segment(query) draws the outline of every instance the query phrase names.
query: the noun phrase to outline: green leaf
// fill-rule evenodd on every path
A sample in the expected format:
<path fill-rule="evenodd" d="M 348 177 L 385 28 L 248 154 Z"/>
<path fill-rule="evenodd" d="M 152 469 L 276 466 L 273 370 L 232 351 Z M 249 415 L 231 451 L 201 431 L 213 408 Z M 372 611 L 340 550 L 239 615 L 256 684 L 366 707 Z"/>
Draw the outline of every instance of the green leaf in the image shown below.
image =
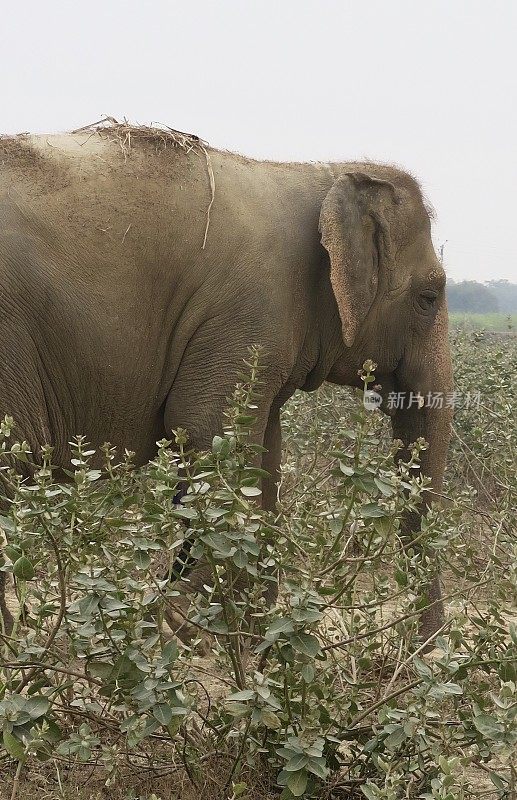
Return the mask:
<path fill-rule="evenodd" d="M 343 526 L 343 519 L 334 517 L 330 520 L 329 525 L 331 532 L 334 536 L 338 536 L 342 532 Z"/>
<path fill-rule="evenodd" d="M 247 497 L 255 497 L 261 495 L 262 493 L 261 489 L 255 486 L 241 486 L 240 489 L 241 493 Z"/>
<path fill-rule="evenodd" d="M 226 702 L 236 702 L 247 701 L 251 699 L 255 696 L 255 692 L 252 690 L 243 690 L 230 695 L 226 698 Z"/>
<path fill-rule="evenodd" d="M 307 765 L 307 770 L 315 775 L 322 780 L 324 780 L 328 777 L 329 771 L 328 767 L 326 765 L 325 757 L 321 756 L 316 757 L 311 757 Z"/>
<path fill-rule="evenodd" d="M 481 714 L 474 717 L 473 722 L 476 728 L 483 736 L 487 736 L 491 738 L 496 737 L 504 730 L 502 724 L 497 721 L 496 718 L 486 714 Z"/>
<path fill-rule="evenodd" d="M 254 425 L 256 421 L 256 417 L 252 415 L 246 415 L 240 414 L 235 417 L 235 422 L 240 425 L 250 427 Z"/>
<path fill-rule="evenodd" d="M 184 506 L 179 506 L 170 512 L 172 516 L 187 520 L 191 520 L 197 518 L 197 512 L 195 509 Z M 184 500 L 186 498 L 181 498 Z"/>
<path fill-rule="evenodd" d="M 294 772 L 287 778 L 287 787 L 295 797 L 301 797 L 304 793 L 307 786 L 308 778 L 307 770 L 303 769 L 298 772 Z"/>
<path fill-rule="evenodd" d="M 161 725 L 166 726 L 169 724 L 173 716 L 171 708 L 166 704 L 158 704 L 152 707 L 152 712 L 154 717 Z"/>
<path fill-rule="evenodd" d="M 396 568 L 394 575 L 396 583 L 401 587 L 404 587 L 408 585 L 409 578 L 407 573 L 399 568 Z"/>
<path fill-rule="evenodd" d="M 139 569 L 146 570 L 151 563 L 151 558 L 149 554 L 145 551 L 137 550 L 134 554 L 133 559 L 135 566 Z"/>
<path fill-rule="evenodd" d="M 514 623 L 510 622 L 509 626 L 509 630 L 510 636 L 513 642 L 513 643 L 517 645 L 517 627 Z"/>
<path fill-rule="evenodd" d="M 361 507 L 360 512 L 360 516 L 364 518 L 380 518 L 386 516 L 386 512 L 375 503 L 369 503 Z"/>
<path fill-rule="evenodd" d="M 15 531 L 16 527 L 14 521 L 10 518 L 0 514 L 0 526 L 3 530 L 11 533 Z"/>
<path fill-rule="evenodd" d="M 395 750 L 406 740 L 407 736 L 402 725 L 395 725 L 393 731 L 388 735 L 384 741 L 385 747 L 393 751 Z"/>
<path fill-rule="evenodd" d="M 33 565 L 26 556 L 22 556 L 17 559 L 13 566 L 13 573 L 15 577 L 21 580 L 29 581 L 33 579 L 35 575 L 35 571 Z"/>
<path fill-rule="evenodd" d="M 508 781 L 506 781 L 494 771 L 491 771 L 489 774 L 490 779 L 496 788 L 500 790 L 508 790 Z"/>
<path fill-rule="evenodd" d="M 70 607 L 68 611 L 73 611 L 73 613 L 79 612 L 79 613 L 83 619 L 89 619 L 98 609 L 100 598 L 97 594 L 91 593 L 84 596 Z M 76 604 L 78 608 L 75 608 Z"/>
<path fill-rule="evenodd" d="M 453 682 L 448 682 L 444 683 L 441 683 L 436 686 L 436 690 L 443 694 L 462 695 L 463 691 L 461 687 L 457 684 Z"/>
<path fill-rule="evenodd" d="M 244 703 L 234 702 L 229 703 L 227 711 L 232 716 L 238 718 L 242 717 L 248 714 L 250 708 Z"/>
<path fill-rule="evenodd" d="M 129 606 L 117 599 L 112 597 L 106 596 L 101 600 L 100 604 L 104 611 L 110 612 L 127 609 Z"/>
<path fill-rule="evenodd" d="M 278 730 L 282 724 L 280 718 L 273 712 L 268 709 L 262 709 L 260 716 L 260 720 L 266 727 L 274 730 Z"/>
<path fill-rule="evenodd" d="M 279 617 L 273 621 L 267 630 L 265 634 L 265 638 L 269 640 L 275 640 L 280 634 L 285 633 L 290 633 L 294 630 L 294 626 L 292 620 L 284 617 Z"/>
<path fill-rule="evenodd" d="M 8 731 L 4 729 L 3 736 L 3 744 L 5 749 L 11 757 L 20 762 L 22 762 L 26 759 L 25 749 L 22 743 Z"/>
<path fill-rule="evenodd" d="M 245 568 L 248 563 L 248 559 L 247 555 L 244 551 L 239 549 L 234 554 L 232 558 L 233 562 L 237 568 L 241 569 Z"/>
<path fill-rule="evenodd" d="M 58 725 L 52 720 L 46 720 L 47 729 L 43 735 L 44 739 L 48 742 L 54 744 L 60 741 L 62 737 L 62 733 Z"/>
<path fill-rule="evenodd" d="M 308 762 L 307 756 L 303 753 L 297 753 L 291 757 L 284 766 L 284 770 L 290 772 L 299 771 L 305 768 Z"/>
<path fill-rule="evenodd" d="M 24 704 L 24 709 L 30 716 L 32 720 L 34 720 L 45 715 L 48 711 L 50 707 L 50 702 L 45 696 L 33 696 Z"/>
<path fill-rule="evenodd" d="M 413 663 L 415 670 L 420 677 L 431 679 L 433 675 L 431 668 L 421 659 L 415 656 L 413 659 Z"/>
<path fill-rule="evenodd" d="M 220 436 L 217 435 L 213 437 L 212 444 L 212 452 L 216 455 L 223 455 L 223 459 L 227 454 L 229 448 L 227 440 Z M 225 445 L 226 445 L 226 452 L 222 452 Z"/>
<path fill-rule="evenodd" d="M 373 519 L 373 525 L 375 530 L 380 536 L 385 537 L 390 533 L 391 527 L 393 523 L 391 518 L 387 516 L 382 516 Z"/>
<path fill-rule="evenodd" d="M 216 556 L 223 558 L 228 558 L 235 552 L 235 548 L 227 536 L 217 533 L 215 531 L 209 534 L 201 536 L 200 540 L 210 548 Z"/>
<path fill-rule="evenodd" d="M 294 650 L 305 655 L 313 657 L 319 653 L 321 649 L 320 643 L 316 637 L 310 634 L 302 633 L 294 634 L 290 637 L 290 642 Z"/>
<path fill-rule="evenodd" d="M 114 672 L 114 668 L 113 664 L 104 662 L 98 662 L 92 661 L 87 667 L 87 672 L 93 676 L 93 677 L 100 678 L 104 683 L 108 683 L 109 679 Z"/>
<path fill-rule="evenodd" d="M 314 667 L 310 664 L 304 664 L 301 670 L 301 674 L 306 683 L 310 684 L 314 680 L 315 672 Z"/>
<path fill-rule="evenodd" d="M 19 558 L 20 558 L 22 554 L 20 550 L 15 547 L 10 545 L 6 545 L 3 549 L 3 551 L 14 564 Z"/>
<path fill-rule="evenodd" d="M 353 475 L 354 475 L 354 468 L 349 466 L 343 462 L 341 460 L 339 463 L 339 468 L 342 473 L 346 476 L 349 477 Z"/>
<path fill-rule="evenodd" d="M 168 665 L 175 661 L 179 655 L 179 649 L 176 641 L 172 640 L 167 642 L 163 648 L 161 658 L 163 663 Z"/>
<path fill-rule="evenodd" d="M 385 496 L 390 496 L 394 494 L 394 489 L 392 485 L 386 481 L 378 477 L 374 477 L 374 481 L 377 487 L 381 492 Z"/>

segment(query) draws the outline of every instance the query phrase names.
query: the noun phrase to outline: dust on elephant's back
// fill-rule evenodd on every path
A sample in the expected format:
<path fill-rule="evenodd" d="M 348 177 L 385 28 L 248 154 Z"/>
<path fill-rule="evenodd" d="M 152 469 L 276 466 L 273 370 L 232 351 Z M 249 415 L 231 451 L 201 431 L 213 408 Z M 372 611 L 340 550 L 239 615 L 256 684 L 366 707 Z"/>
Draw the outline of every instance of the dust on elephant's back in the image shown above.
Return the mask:
<path fill-rule="evenodd" d="M 201 248 L 212 191 L 207 167 L 210 157 L 205 149 L 196 149 L 196 138 L 192 139 L 192 146 L 178 144 L 172 136 L 161 141 L 148 137 L 128 139 L 114 128 L 69 134 L 48 136 L 17 136 L 0 138 L 0 197 L 7 191 L 30 221 L 32 228 L 48 242 L 50 238 L 70 253 L 90 254 L 92 271 L 109 260 L 111 268 L 119 262 L 123 278 L 125 264 L 132 262 L 150 269 L 165 260 L 189 258 L 195 239 Z"/>

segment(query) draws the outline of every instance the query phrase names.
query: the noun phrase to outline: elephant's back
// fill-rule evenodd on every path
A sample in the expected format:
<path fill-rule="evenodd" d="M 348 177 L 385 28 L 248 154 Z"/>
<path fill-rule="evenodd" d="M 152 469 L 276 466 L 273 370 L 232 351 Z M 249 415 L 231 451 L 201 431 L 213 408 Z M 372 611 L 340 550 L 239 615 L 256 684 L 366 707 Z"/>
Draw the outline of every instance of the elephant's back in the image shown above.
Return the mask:
<path fill-rule="evenodd" d="M 203 145 L 187 139 L 160 138 L 157 134 L 146 136 L 135 134 L 136 129 L 120 130 L 114 126 L 56 135 L 23 135 L 0 138 L 0 195 L 15 199 L 33 221 L 39 219 L 45 227 L 52 228 L 56 241 L 66 238 L 66 247 L 102 254 L 104 260 L 126 258 L 130 261 L 160 257 L 171 246 L 176 249 L 175 232 L 188 230 L 190 237 L 202 241 L 207 208 L 211 198 L 210 178 L 207 169 L 207 153 Z"/>
<path fill-rule="evenodd" d="M 99 271 L 133 273 L 136 278 L 157 270 L 178 280 L 180 272 L 192 269 L 202 272 L 231 272 L 238 263 L 256 262 L 272 251 L 301 248 L 304 238 L 317 239 L 317 197 L 312 184 L 319 186 L 321 169 L 312 166 L 262 162 L 211 148 L 195 136 L 178 132 L 116 124 L 90 127 L 68 134 L 0 137 L 0 193 L 16 199 L 34 229 L 40 230 L 40 237 L 70 254 L 71 270 L 78 261 L 81 272 L 95 277 Z"/>
<path fill-rule="evenodd" d="M 126 176 L 151 179 L 177 173 L 178 169 L 189 160 L 185 157 L 196 148 L 204 152 L 204 146 L 197 137 L 178 134 L 181 138 L 174 137 L 172 133 L 161 136 L 158 131 L 144 135 L 147 129 L 118 125 L 106 127 L 95 126 L 68 133 L 54 134 L 24 134 L 0 136 L 0 181 L 19 180 L 36 185 L 44 183 L 47 193 L 69 186 L 75 181 L 87 180 L 92 177 L 106 180 L 111 174 L 124 172 Z"/>
<path fill-rule="evenodd" d="M 99 174 L 99 163 L 101 158 L 110 169 L 112 160 L 106 143 L 96 137 L 87 141 L 74 134 L 46 135 L 35 135 L 20 134 L 12 136 L 0 136 L 0 184 L 2 188 L 17 189 L 27 195 L 36 196 L 43 194 L 48 197 L 69 187 L 75 182 L 95 174 Z"/>

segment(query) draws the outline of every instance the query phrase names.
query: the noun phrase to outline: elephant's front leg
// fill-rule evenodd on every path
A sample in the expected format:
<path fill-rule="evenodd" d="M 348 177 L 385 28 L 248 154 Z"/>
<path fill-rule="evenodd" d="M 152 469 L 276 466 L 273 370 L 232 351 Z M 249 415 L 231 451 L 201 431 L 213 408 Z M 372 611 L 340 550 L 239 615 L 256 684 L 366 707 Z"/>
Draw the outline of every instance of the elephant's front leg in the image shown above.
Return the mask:
<path fill-rule="evenodd" d="M 269 475 L 262 479 L 262 506 L 264 510 L 272 512 L 276 511 L 280 473 L 282 447 L 280 417 L 281 402 L 275 401 L 270 410 L 263 438 L 263 445 L 265 449 L 262 460 L 262 467 Z M 275 581 L 269 581 L 265 594 L 266 602 L 270 606 L 276 602 L 278 595 L 278 574 L 275 572 Z"/>
<path fill-rule="evenodd" d="M 280 415 L 280 405 L 276 400 L 271 407 L 268 418 L 263 438 L 263 445 L 265 449 L 262 459 L 262 468 L 268 473 L 268 477 L 264 477 L 262 481 L 262 507 L 266 510 L 274 512 L 276 509 L 278 490 L 278 485 L 280 478 L 281 450 L 282 449 Z"/>
<path fill-rule="evenodd" d="M 236 358 L 234 363 L 224 365 L 218 371 L 188 372 L 185 368 L 177 379 L 167 401 L 164 420 L 166 433 L 171 438 L 172 431 L 182 427 L 188 435 L 188 445 L 195 451 L 210 450 L 213 436 L 222 434 L 225 422 L 225 411 L 238 381 L 242 358 Z M 264 379 L 263 372 L 262 395 L 258 400 L 257 420 L 252 433 L 253 442 L 268 449 L 257 463 L 271 474 L 271 478 L 263 479 L 262 505 L 268 509 L 274 509 L 276 498 L 276 482 L 278 478 L 281 448 L 280 437 L 279 406 L 272 408 L 272 382 Z M 173 630 L 178 630 L 181 638 L 189 640 L 200 632 L 185 622 L 190 604 L 188 594 L 207 591 L 202 587 L 211 585 L 214 579 L 212 568 L 205 560 L 192 564 L 188 563 L 183 572 L 185 579 L 177 581 L 175 587 L 182 591 L 182 596 L 174 598 L 173 605 L 177 607 L 175 611 L 172 607 L 166 615 L 167 622 Z M 267 602 L 273 602 L 277 594 L 276 581 L 268 581 Z M 235 576 L 234 587 L 238 592 L 247 585 L 247 575 L 243 572 L 242 576 Z M 185 551 L 189 549 L 187 541 Z"/>

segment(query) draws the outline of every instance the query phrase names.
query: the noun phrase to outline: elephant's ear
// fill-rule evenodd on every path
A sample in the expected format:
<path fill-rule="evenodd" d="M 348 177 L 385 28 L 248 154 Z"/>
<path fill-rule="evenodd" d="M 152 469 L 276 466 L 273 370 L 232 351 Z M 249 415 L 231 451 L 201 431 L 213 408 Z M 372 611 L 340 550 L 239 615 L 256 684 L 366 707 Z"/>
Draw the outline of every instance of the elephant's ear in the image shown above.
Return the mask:
<path fill-rule="evenodd" d="M 358 172 L 349 172 L 337 179 L 325 198 L 321 208 L 319 226 L 322 242 L 330 257 L 330 278 L 338 306 L 342 325 L 344 341 L 347 347 L 352 346 L 354 339 L 374 300 L 378 285 L 380 264 L 384 262 L 388 267 L 391 261 L 389 225 L 387 219 L 388 206 L 393 206 L 397 201 L 395 186 L 389 182 Z"/>

